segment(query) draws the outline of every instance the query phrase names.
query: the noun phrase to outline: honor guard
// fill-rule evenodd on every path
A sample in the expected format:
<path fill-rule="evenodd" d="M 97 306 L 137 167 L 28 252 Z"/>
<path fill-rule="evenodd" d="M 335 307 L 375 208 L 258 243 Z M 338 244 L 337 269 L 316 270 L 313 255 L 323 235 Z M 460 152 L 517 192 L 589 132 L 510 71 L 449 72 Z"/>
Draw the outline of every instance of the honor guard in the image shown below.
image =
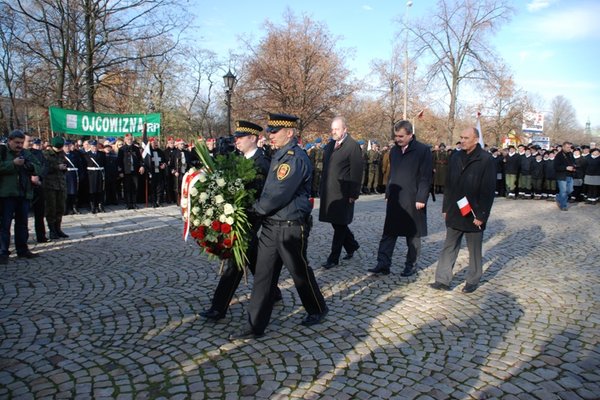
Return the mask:
<path fill-rule="evenodd" d="M 312 268 L 308 265 L 306 252 L 310 217 L 312 206 L 310 201 L 312 170 L 308 156 L 298 145 L 297 137 L 298 118 L 292 115 L 280 114 L 270 114 L 267 129 L 272 144 L 276 149 L 273 154 L 269 170 L 261 196 L 253 206 L 254 212 L 264 220 L 259 241 L 254 284 L 249 306 L 248 325 L 245 329 L 230 336 L 232 340 L 262 336 L 269 322 L 274 302 L 273 294 L 283 265 L 289 270 L 302 303 L 308 314 L 301 323 L 307 326 L 321 323 L 329 311 L 316 281 Z"/>

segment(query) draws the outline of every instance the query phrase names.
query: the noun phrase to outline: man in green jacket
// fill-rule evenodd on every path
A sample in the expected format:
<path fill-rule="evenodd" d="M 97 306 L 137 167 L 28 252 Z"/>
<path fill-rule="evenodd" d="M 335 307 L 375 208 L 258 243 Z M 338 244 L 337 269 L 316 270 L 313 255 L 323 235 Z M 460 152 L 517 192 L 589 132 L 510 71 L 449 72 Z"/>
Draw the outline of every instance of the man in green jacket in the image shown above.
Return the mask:
<path fill-rule="evenodd" d="M 23 149 L 25 134 L 18 129 L 10 133 L 6 146 L 0 146 L 0 264 L 7 264 L 9 255 L 10 231 L 13 217 L 15 221 L 15 245 L 18 258 L 33 258 L 38 256 L 29 250 L 27 243 L 29 234 L 27 225 L 30 202 L 33 196 L 31 181 L 31 176 L 39 175 L 41 171 L 41 166 L 28 150 Z"/>

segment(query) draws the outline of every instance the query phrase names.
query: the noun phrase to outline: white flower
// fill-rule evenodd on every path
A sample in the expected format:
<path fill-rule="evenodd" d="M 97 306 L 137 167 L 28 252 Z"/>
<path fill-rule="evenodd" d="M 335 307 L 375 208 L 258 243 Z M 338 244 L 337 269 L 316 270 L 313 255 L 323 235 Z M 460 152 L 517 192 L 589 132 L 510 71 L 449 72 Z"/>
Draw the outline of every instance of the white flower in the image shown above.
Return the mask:
<path fill-rule="evenodd" d="M 210 208 L 209 208 L 205 211 L 205 215 L 209 217 L 211 217 L 213 215 L 214 211 L 212 207 Z"/>
<path fill-rule="evenodd" d="M 182 198 L 180 203 L 182 208 L 187 208 L 188 204 L 187 198 L 184 197 Z"/>
<path fill-rule="evenodd" d="M 222 195 L 216 195 L 214 199 L 215 203 L 218 204 L 223 203 L 224 201 L 224 199 Z"/>
<path fill-rule="evenodd" d="M 199 200 L 202 204 L 203 203 L 208 199 L 208 194 L 206 192 L 201 192 L 203 193 L 200 193 Z"/>
<path fill-rule="evenodd" d="M 227 217 L 225 221 L 227 224 L 232 225 L 234 224 L 234 218 L 232 217 Z"/>
<path fill-rule="evenodd" d="M 195 219 L 193 222 L 193 226 L 197 227 L 201 225 L 201 221 L 199 219 Z"/>
<path fill-rule="evenodd" d="M 226 222 L 227 217 L 223 214 L 222 213 L 219 217 L 219 221 L 222 223 Z"/>
<path fill-rule="evenodd" d="M 207 227 L 211 225 L 211 220 L 207 218 L 203 220 L 202 223 L 203 226 L 207 226 Z"/>
<path fill-rule="evenodd" d="M 192 208 L 192 213 L 196 215 L 199 214 L 200 210 L 200 208 L 196 206 Z"/>
<path fill-rule="evenodd" d="M 196 187 L 192 187 L 190 190 L 190 195 L 194 197 L 198 195 L 198 189 Z"/>
<path fill-rule="evenodd" d="M 224 213 L 225 215 L 229 215 L 233 213 L 234 213 L 234 208 L 231 204 L 227 203 L 224 206 Z"/>
<path fill-rule="evenodd" d="M 201 174 L 199 178 L 199 181 L 202 183 L 206 182 L 207 179 L 205 174 Z"/>
<path fill-rule="evenodd" d="M 226 183 L 224 179 L 222 178 L 218 178 L 216 181 L 217 185 L 220 187 L 224 187 Z"/>

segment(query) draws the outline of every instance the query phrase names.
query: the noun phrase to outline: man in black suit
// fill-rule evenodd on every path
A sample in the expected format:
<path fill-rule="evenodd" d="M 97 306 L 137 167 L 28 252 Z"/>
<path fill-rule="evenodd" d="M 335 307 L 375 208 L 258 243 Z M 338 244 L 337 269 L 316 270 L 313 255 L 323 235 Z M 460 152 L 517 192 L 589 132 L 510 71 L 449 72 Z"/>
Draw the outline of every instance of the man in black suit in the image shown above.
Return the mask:
<path fill-rule="evenodd" d="M 330 254 L 321 267 L 328 269 L 338 265 L 342 247 L 346 250 L 345 260 L 353 257 L 355 251 L 360 247 L 348 225 L 353 221 L 354 203 L 360 195 L 364 166 L 362 152 L 359 144 L 348 134 L 345 119 L 341 117 L 335 117 L 331 123 L 332 139 L 325 147 L 323 151 L 323 168 L 320 187 L 320 201 L 319 220 L 331 223 L 334 230 Z"/>

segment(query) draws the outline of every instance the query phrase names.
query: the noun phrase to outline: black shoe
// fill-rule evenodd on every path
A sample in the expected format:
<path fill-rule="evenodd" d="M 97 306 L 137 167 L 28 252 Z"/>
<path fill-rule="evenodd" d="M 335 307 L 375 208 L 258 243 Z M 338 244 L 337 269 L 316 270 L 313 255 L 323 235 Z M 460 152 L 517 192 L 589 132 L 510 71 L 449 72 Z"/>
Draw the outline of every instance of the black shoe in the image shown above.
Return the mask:
<path fill-rule="evenodd" d="M 57 233 L 59 237 L 64 238 L 69 238 L 69 235 L 68 235 L 61 230 L 58 230 Z"/>
<path fill-rule="evenodd" d="M 390 270 L 391 269 L 379 266 L 378 266 L 375 267 L 367 270 L 367 271 L 375 274 L 379 274 L 386 275 L 390 274 Z"/>
<path fill-rule="evenodd" d="M 273 297 L 273 302 L 275 303 L 283 300 L 282 294 L 280 289 L 277 286 L 274 294 Z"/>
<path fill-rule="evenodd" d="M 360 247 L 361 246 L 357 246 L 353 251 L 349 252 L 341 259 L 346 260 L 352 259 L 354 254 Z"/>
<path fill-rule="evenodd" d="M 321 266 L 326 269 L 330 269 L 338 265 L 338 263 L 329 261 L 327 261 L 323 263 L 322 262 Z"/>
<path fill-rule="evenodd" d="M 471 293 L 473 292 L 477 289 L 478 285 L 476 284 L 468 284 L 468 283 L 463 287 L 462 292 L 465 293 Z"/>
<path fill-rule="evenodd" d="M 417 272 L 417 268 L 413 265 L 406 265 L 404 269 L 401 273 L 401 276 L 404 277 L 408 277 L 413 275 Z"/>
<path fill-rule="evenodd" d="M 8 262 L 9 256 L 7 255 L 0 255 L 0 265 L 4 265 L 8 264 Z"/>
<path fill-rule="evenodd" d="M 60 237 L 57 232 L 51 231 L 49 234 L 50 239 L 54 239 L 55 240 L 60 238 Z"/>
<path fill-rule="evenodd" d="M 218 311 L 213 309 L 209 309 L 199 313 L 200 316 L 205 317 L 205 318 L 210 320 L 217 321 L 225 317 L 225 313 L 221 313 Z"/>
<path fill-rule="evenodd" d="M 27 251 L 27 252 L 20 254 L 16 255 L 20 258 L 25 258 L 30 259 L 38 257 L 40 255 L 30 252 L 32 251 Z"/>
<path fill-rule="evenodd" d="M 264 333 L 255 333 L 250 326 L 243 329 L 243 330 L 229 335 L 229 340 L 236 340 L 247 339 L 258 338 L 264 336 Z"/>
<path fill-rule="evenodd" d="M 45 237 L 39 239 L 37 239 L 37 243 L 45 243 L 50 242 L 50 239 L 49 239 Z M 52 236 L 52 234 L 49 235 Z"/>
<path fill-rule="evenodd" d="M 437 290 L 449 291 L 451 290 L 449 286 L 448 285 L 437 282 L 435 282 L 428 285 L 430 286 L 430 287 Z"/>
<path fill-rule="evenodd" d="M 326 309 L 321 313 L 314 314 L 310 314 L 303 319 L 301 323 L 304 326 L 310 326 L 315 325 L 320 323 L 324 320 L 328 313 L 328 308 L 324 308 Z"/>

